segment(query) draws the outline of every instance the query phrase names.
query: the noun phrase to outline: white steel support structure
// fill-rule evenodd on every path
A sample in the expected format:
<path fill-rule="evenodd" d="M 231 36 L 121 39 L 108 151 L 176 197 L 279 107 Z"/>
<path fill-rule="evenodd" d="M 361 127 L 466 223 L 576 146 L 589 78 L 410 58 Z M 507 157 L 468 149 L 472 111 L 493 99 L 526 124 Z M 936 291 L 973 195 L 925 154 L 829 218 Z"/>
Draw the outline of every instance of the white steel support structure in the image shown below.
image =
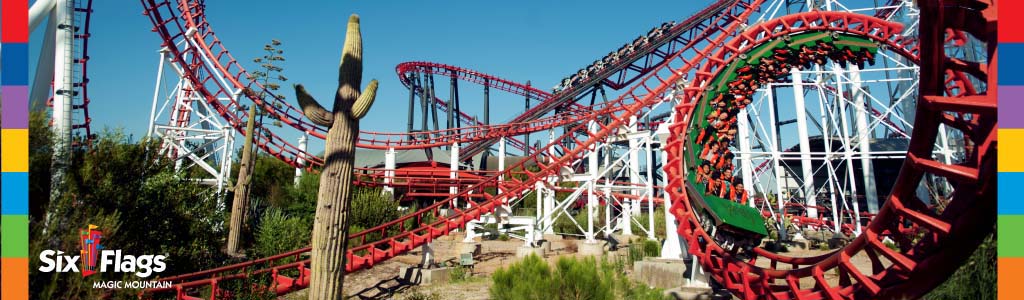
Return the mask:
<path fill-rule="evenodd" d="M 523 239 L 530 246 L 537 247 L 536 243 L 543 235 L 560 233 L 572 235 L 581 233 L 587 244 L 597 243 L 598 233 L 604 233 L 604 239 L 615 233 L 633 234 L 625 229 L 641 230 L 648 239 L 656 239 L 654 216 L 656 203 L 671 203 L 666 200 L 658 201 L 655 186 L 655 160 L 654 151 L 660 151 L 660 142 L 666 138 L 667 128 L 662 125 L 659 137 L 652 130 L 640 130 L 637 121 L 645 117 L 662 103 L 667 103 L 671 97 L 665 97 L 648 111 L 631 120 L 630 125 L 617 128 L 618 133 L 590 146 L 580 160 L 571 162 L 565 168 L 534 185 L 530 200 L 534 200 L 537 206 L 532 208 L 530 216 L 513 216 L 508 218 L 513 228 L 507 233 L 510 237 Z M 681 257 L 682 251 L 678 237 L 673 234 L 675 223 L 674 217 L 666 211 L 670 228 L 666 228 L 670 241 L 676 245 L 666 253 Z M 554 225 L 559 218 L 567 218 L 579 230 L 574 232 L 556 232 Z M 498 145 L 499 170 L 504 171 L 505 144 L 501 141 Z M 600 131 L 600 125 L 594 120 L 587 124 L 587 131 L 594 132 Z M 558 142 L 553 130 L 549 130 L 548 144 Z M 573 214 L 587 214 L 586 221 L 577 222 Z M 542 154 L 555 159 L 559 154 L 552 150 Z M 556 197 L 556 193 L 567 189 L 572 190 L 568 195 Z M 524 237 L 513 234 L 516 230 L 526 230 Z M 479 223 L 489 222 L 491 216 L 485 215 Z M 525 199 L 513 200 L 507 204 L 523 203 Z M 646 202 L 649 204 L 644 211 L 641 204 Z M 600 214 L 603 199 L 604 215 Z M 534 220 L 529 225 L 524 218 Z M 648 216 L 641 222 L 645 211 Z M 662 161 L 668 158 L 661 154 Z M 581 208 L 578 203 L 585 203 Z"/>
<path fill-rule="evenodd" d="M 667 206 L 672 203 L 669 193 L 663 192 L 661 195 L 663 199 L 663 205 L 667 205 L 664 209 L 666 239 L 662 246 L 660 257 L 664 259 L 682 259 L 689 255 L 680 244 L 681 240 L 677 234 L 673 234 L 678 226 L 677 221 L 674 215 Z M 659 125 L 656 135 L 659 145 L 663 145 L 667 140 L 670 133 L 668 129 L 669 123 Z M 659 147 L 659 155 L 662 166 L 666 166 L 668 161 L 668 157 L 662 147 Z M 664 168 L 658 168 L 662 174 L 663 178 L 667 178 Z M 673 120 L 674 116 L 668 119 Z"/>
<path fill-rule="evenodd" d="M 587 200 L 586 204 L 587 216 L 587 226 L 584 233 L 586 243 L 596 243 L 594 232 L 594 216 L 596 212 L 596 208 L 598 204 L 594 188 L 597 182 L 597 178 L 599 177 L 598 158 L 598 143 L 593 144 L 595 145 L 590 146 L 590 150 L 587 156 L 588 158 L 588 174 L 589 176 L 587 184 Z M 588 129 L 591 133 L 595 133 L 598 131 L 598 127 L 595 121 L 591 121 L 588 125 Z"/>
<path fill-rule="evenodd" d="M 800 156 L 800 162 L 802 170 L 803 180 L 803 196 L 807 210 L 808 217 L 817 219 L 818 215 L 816 200 L 813 169 L 810 157 L 810 144 L 808 132 L 808 125 L 802 78 L 799 68 L 792 68 L 791 73 L 794 91 L 793 93 L 797 126 L 797 136 L 799 144 Z"/>
<path fill-rule="evenodd" d="M 394 183 L 396 172 L 395 174 L 396 166 L 396 153 L 394 148 L 388 148 L 385 153 L 385 174 L 383 192 L 390 193 L 393 198 L 394 192 L 394 187 L 392 186 Z"/>
<path fill-rule="evenodd" d="M 906 59 L 886 49 L 880 49 L 876 55 L 877 62 L 862 69 L 854 65 L 842 66 L 833 62 L 801 72 L 802 78 L 794 78 L 794 83 L 775 83 L 761 89 L 753 99 L 759 99 L 746 108 L 752 121 L 744 125 L 745 117 L 742 111 L 739 118 L 736 154 L 745 187 L 752 199 L 765 195 L 775 195 L 779 200 L 775 209 L 784 213 L 787 201 L 798 201 L 797 206 L 817 204 L 831 209 L 831 213 L 817 212 L 821 216 L 831 216 L 832 220 L 846 224 L 860 218 L 860 202 L 868 204 L 868 211 L 875 212 L 880 205 L 877 194 L 882 182 L 875 182 L 875 170 L 871 162 L 876 159 L 903 159 L 905 151 L 891 148 L 901 139 L 909 140 L 914 116 L 913 100 L 916 96 L 918 68 Z M 916 36 L 919 12 L 914 1 L 822 0 L 768 0 L 764 6 L 764 13 L 750 24 L 755 24 L 790 13 L 825 10 L 864 14 L 905 24 L 903 37 Z M 941 160 L 964 150 L 948 145 L 957 138 L 948 136 L 944 127 L 937 138 L 935 155 Z M 792 98 L 796 103 L 804 92 L 810 92 L 803 105 L 781 105 Z M 937 196 L 919 190 L 919 194 L 926 203 Z M 797 124 L 797 130 L 783 126 L 793 119 L 806 124 Z M 815 203 L 813 195 L 828 196 L 827 203 Z M 808 151 L 803 140 L 810 140 L 811 148 L 825 147 L 820 150 Z M 871 146 L 875 142 L 888 143 L 885 150 Z M 859 235 L 861 222 L 854 222 L 853 232 Z M 809 159 L 813 176 L 808 177 L 807 163 Z M 830 230 L 840 230 L 840 224 L 832 224 Z M 777 99 L 779 103 L 777 110 L 772 107 Z M 751 173 L 746 171 L 746 166 L 754 167 Z M 794 195 L 805 194 L 804 201 Z M 807 217 L 814 209 L 806 209 Z M 803 176 L 792 176 L 801 172 Z"/>
<path fill-rule="evenodd" d="M 841 129 L 840 136 L 843 146 L 843 159 L 845 160 L 848 172 L 847 173 L 851 194 L 851 202 L 853 202 L 855 211 L 855 216 L 859 216 L 859 206 L 858 201 L 853 200 L 857 194 L 857 186 L 853 168 L 854 162 L 853 157 L 854 151 L 850 142 L 850 128 L 846 110 L 846 105 L 839 104 L 838 109 Z M 835 102 L 838 103 L 842 103 L 846 101 L 844 98 L 844 89 L 843 85 L 838 85 Z M 860 233 L 860 221 L 855 222 L 856 228 L 856 232 Z M 838 70 L 840 68 L 834 68 Z"/>
<path fill-rule="evenodd" d="M 647 236 L 649 240 L 656 240 L 655 231 L 655 221 L 654 208 L 655 202 L 654 195 L 654 186 L 655 182 L 653 172 L 653 167 L 654 163 L 653 158 L 653 140 L 650 135 L 646 135 L 644 139 L 645 148 L 646 182 L 645 186 L 646 188 L 644 198 L 647 202 L 647 208 L 648 224 Z M 663 202 L 663 205 L 667 205 L 669 202 Z"/>
<path fill-rule="evenodd" d="M 300 167 L 295 168 L 295 175 L 293 184 L 298 185 L 304 172 L 304 168 L 306 164 L 305 154 L 307 150 L 308 134 L 303 132 L 303 135 L 298 138 L 298 145 L 300 152 L 297 156 L 297 163 Z M 385 192 L 389 192 L 393 194 L 393 190 L 388 187 L 384 189 Z M 395 176 L 392 172 L 391 177 Z M 393 149 L 388 149 L 391 150 L 393 153 Z M 393 171 L 393 164 L 392 169 Z"/>
<path fill-rule="evenodd" d="M 555 209 L 555 191 L 551 191 L 543 197 L 543 210 L 544 214 L 540 217 L 541 228 L 544 228 L 543 234 L 554 234 L 554 221 L 557 216 Z M 557 188 L 561 182 L 560 173 L 548 180 L 548 183 Z M 549 132 L 549 143 L 557 143 L 554 129 L 550 129 Z M 550 158 L 556 157 L 555 147 L 550 147 L 548 154 Z M 537 203 L 538 209 L 542 207 L 539 198 Z"/>
<path fill-rule="evenodd" d="M 540 204 L 544 202 L 547 197 L 545 197 L 544 192 L 543 182 L 538 180 L 535 184 L 536 202 L 536 219 L 542 228 L 549 226 L 547 221 L 550 219 L 546 216 L 550 216 L 550 209 Z M 535 230 L 535 235 L 540 235 L 543 230 Z M 533 239 L 540 239 L 538 236 Z"/>
<path fill-rule="evenodd" d="M 617 223 L 617 226 L 612 226 L 613 222 L 613 204 L 617 200 L 615 196 L 611 195 L 611 191 L 610 187 L 615 178 L 605 178 L 604 184 L 600 184 L 601 174 L 605 174 L 610 171 L 612 171 L 610 162 L 612 154 L 608 141 L 596 145 L 596 152 L 601 159 L 602 164 L 597 167 L 600 173 L 592 178 L 594 185 L 599 185 L 601 188 L 601 193 L 605 206 L 604 214 L 605 220 L 605 226 L 597 231 L 603 231 L 607 237 L 617 229 L 622 230 L 622 223 Z M 619 214 L 624 214 L 629 209 L 623 209 Z M 621 208 L 626 208 L 624 203 L 620 203 Z"/>
<path fill-rule="evenodd" d="M 450 147 L 450 178 L 454 181 L 458 179 L 459 165 L 459 143 L 453 143 Z M 450 195 L 455 195 L 459 193 L 457 186 L 454 185 L 449 188 Z M 453 202 L 455 206 L 458 206 L 458 201 L 457 199 Z"/>
<path fill-rule="evenodd" d="M 774 107 L 774 103 L 768 103 L 769 115 L 770 143 L 771 147 L 770 158 L 773 165 L 777 207 L 779 216 L 783 216 L 786 214 L 785 203 L 789 200 L 783 188 L 783 183 L 785 171 L 780 163 L 781 159 L 780 145 L 778 145 L 778 128 L 774 124 L 778 124 L 777 117 L 777 113 Z M 774 102 L 774 88 L 771 84 L 767 87 L 765 99 L 770 102 Z M 787 234 L 787 228 L 780 226 L 780 230 L 779 235 L 783 240 Z M 776 224 L 785 224 L 781 220 Z"/>
<path fill-rule="evenodd" d="M 54 136 L 53 147 L 50 201 L 55 201 L 61 197 L 64 190 L 64 178 L 69 165 L 72 137 L 72 103 L 76 93 L 74 71 L 76 48 L 75 38 L 76 24 L 73 0 L 43 0 L 35 2 L 30 9 L 30 30 L 33 31 L 47 16 L 48 19 L 35 75 L 30 92 L 30 101 L 37 103 L 45 102 L 50 95 L 49 90 L 52 79 L 53 97 L 52 122 L 51 130 Z"/>
<path fill-rule="evenodd" d="M 738 138 L 737 143 L 740 148 L 741 153 L 739 156 L 739 164 L 742 175 L 742 181 L 745 189 L 749 195 L 753 195 L 754 182 L 753 167 L 751 159 L 751 152 L 750 129 L 747 110 L 740 110 L 737 119 Z M 755 201 L 748 201 L 748 205 L 751 207 L 755 207 Z"/>
<path fill-rule="evenodd" d="M 869 213 L 877 213 L 879 208 L 875 179 L 871 157 L 870 137 L 871 130 L 868 124 L 867 117 L 867 108 L 865 100 L 865 92 L 862 88 L 862 83 L 859 68 L 855 65 L 850 65 L 849 72 L 849 76 L 856 115 L 856 122 L 858 142 L 860 150 L 862 154 L 860 159 L 862 167 L 862 173 L 864 181 L 864 194 L 867 201 L 867 208 Z"/>
<path fill-rule="evenodd" d="M 830 207 L 836 208 L 837 206 L 835 183 L 839 181 L 836 175 L 836 169 L 831 158 L 824 161 L 829 177 L 825 184 L 827 185 Z M 829 132 L 829 121 L 825 109 L 826 105 L 825 101 L 825 97 L 819 97 L 819 103 L 820 123 L 822 127 L 822 132 Z M 840 232 L 840 224 L 842 224 L 842 217 L 839 209 L 833 209 L 831 214 L 834 221 L 832 228 L 833 232 Z M 832 138 L 823 138 L 825 157 L 832 157 Z M 838 190 L 840 198 L 844 198 L 845 194 L 841 189 Z M 859 229 L 854 233 L 859 234 Z M 817 80 L 820 82 L 820 75 Z"/>
<path fill-rule="evenodd" d="M 184 79 L 183 70 L 168 57 L 164 48 L 160 53 L 161 58 L 156 81 L 147 136 L 161 140 L 163 144 L 162 154 L 176 160 L 176 169 L 180 171 L 195 167 L 203 170 L 204 176 L 196 179 L 200 183 L 214 187 L 219 195 L 223 195 L 224 188 L 230 181 L 232 158 L 234 147 L 235 131 L 232 126 L 223 120 L 203 97 L 196 93 L 190 81 Z M 217 100 L 226 103 L 237 100 L 242 92 L 238 90 L 230 94 L 233 99 L 225 98 Z M 207 57 L 187 57 L 184 59 L 201 63 L 210 63 Z M 194 47 L 194 42 L 188 37 L 182 47 Z M 167 69 L 174 71 L 170 76 L 163 76 Z M 225 80 L 218 73 L 216 77 L 220 82 Z M 245 119 L 244 113 L 236 110 L 230 113 L 242 114 Z M 223 202 L 218 200 L 219 207 L 224 207 Z M 222 86 L 231 87 L 225 82 Z M 256 137 L 257 141 L 263 137 Z"/>
<path fill-rule="evenodd" d="M 631 216 L 637 213 L 639 208 L 637 199 L 642 195 L 641 191 L 634 188 L 640 186 L 639 163 L 639 154 L 635 150 L 639 148 L 640 142 L 637 138 L 628 138 L 627 143 L 629 147 L 627 172 L 631 188 L 628 193 L 634 197 L 621 202 L 622 206 L 621 214 L 618 220 L 623 235 L 629 236 L 633 235 Z M 637 131 L 637 120 L 636 116 L 631 116 L 626 129 L 627 135 L 634 135 Z"/>
<path fill-rule="evenodd" d="M 879 205 L 872 161 L 879 159 L 905 159 L 905 150 L 891 147 L 907 144 L 912 121 L 899 109 L 913 94 L 902 90 L 888 90 L 892 85 L 916 87 L 916 76 L 891 76 L 902 71 L 916 72 L 916 66 L 901 65 L 884 48 L 876 56 L 895 66 L 885 68 L 880 61 L 872 67 L 859 68 L 851 64 L 844 66 L 834 61 L 811 69 L 791 71 L 791 82 L 776 82 L 762 88 L 754 97 L 755 101 L 738 117 L 738 149 L 734 150 L 740 162 L 739 167 L 750 195 L 773 195 L 780 199 L 772 209 L 775 217 L 801 213 L 817 223 L 813 229 L 859 233 L 862 225 L 859 215 L 863 203 Z M 936 143 L 937 155 L 942 156 L 943 142 L 941 134 Z M 884 147 L 874 148 L 871 143 L 886 143 Z M 757 167 L 747 174 L 746 165 Z M 787 203 L 807 209 L 790 208 Z M 867 170 L 854 170 L 866 166 Z M 813 206 L 827 209 L 822 211 Z"/>

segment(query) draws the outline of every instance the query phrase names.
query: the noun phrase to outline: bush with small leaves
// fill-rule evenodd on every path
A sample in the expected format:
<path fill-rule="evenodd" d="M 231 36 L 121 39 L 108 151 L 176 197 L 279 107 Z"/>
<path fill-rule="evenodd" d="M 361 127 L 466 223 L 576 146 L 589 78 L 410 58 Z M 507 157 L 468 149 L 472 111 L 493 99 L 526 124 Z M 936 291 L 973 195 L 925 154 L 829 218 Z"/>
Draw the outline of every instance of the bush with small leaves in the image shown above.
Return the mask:
<path fill-rule="evenodd" d="M 311 225 L 301 218 L 284 214 L 280 209 L 272 208 L 265 212 L 261 219 L 260 224 L 256 238 L 255 254 L 259 257 L 264 257 L 299 248 L 308 245 L 310 239 Z"/>
<path fill-rule="evenodd" d="M 469 275 L 467 268 L 459 265 L 449 268 L 449 281 L 453 283 L 460 282 L 466 280 Z"/>
<path fill-rule="evenodd" d="M 624 276 L 623 267 L 609 260 L 597 260 L 591 257 L 581 259 L 564 257 L 559 259 L 553 268 L 542 259 L 533 254 L 505 268 L 499 269 L 492 276 L 493 284 L 490 289 L 490 296 L 495 300 L 517 299 L 543 299 L 548 300 L 593 299 L 597 300 L 612 299 L 635 299 L 639 300 L 656 299 L 664 299 L 661 290 L 634 283 Z"/>

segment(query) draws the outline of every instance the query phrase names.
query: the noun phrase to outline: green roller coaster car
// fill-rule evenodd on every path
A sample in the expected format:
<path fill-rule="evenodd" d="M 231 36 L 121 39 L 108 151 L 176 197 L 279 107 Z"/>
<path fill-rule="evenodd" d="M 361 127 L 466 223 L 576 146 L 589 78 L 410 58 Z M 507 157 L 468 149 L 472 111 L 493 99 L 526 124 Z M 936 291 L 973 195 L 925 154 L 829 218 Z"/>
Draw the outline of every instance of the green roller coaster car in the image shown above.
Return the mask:
<path fill-rule="evenodd" d="M 709 100 L 729 91 L 728 83 L 737 78 L 737 70 L 746 66 L 756 66 L 761 59 L 772 55 L 774 49 L 798 49 L 821 42 L 829 43 L 840 49 L 859 51 L 865 50 L 873 54 L 878 52 L 878 45 L 870 40 L 854 36 L 829 32 L 816 31 L 782 37 L 749 50 L 726 68 L 710 84 L 691 121 L 690 132 L 686 140 L 687 153 L 684 158 L 685 167 L 689 171 L 687 175 L 686 192 L 702 226 L 723 249 L 734 252 L 748 251 L 757 246 L 768 233 L 765 220 L 760 211 L 752 207 L 713 195 L 707 195 L 705 184 L 697 184 L 695 168 L 702 160 L 695 155 L 702 152 L 703 146 L 696 143 L 696 138 L 701 130 L 709 125 L 706 118 L 712 111 Z"/>

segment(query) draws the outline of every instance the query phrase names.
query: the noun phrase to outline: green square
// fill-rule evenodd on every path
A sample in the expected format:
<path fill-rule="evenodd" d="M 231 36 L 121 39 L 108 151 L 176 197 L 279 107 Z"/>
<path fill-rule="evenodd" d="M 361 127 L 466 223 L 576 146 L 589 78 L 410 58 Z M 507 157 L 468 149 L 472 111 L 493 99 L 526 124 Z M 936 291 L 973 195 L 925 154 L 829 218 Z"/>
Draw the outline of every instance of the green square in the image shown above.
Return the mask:
<path fill-rule="evenodd" d="M 2 258 L 28 258 L 28 252 L 29 221 L 27 215 L 3 215 L 0 219 L 0 247 L 2 247 Z"/>
<path fill-rule="evenodd" d="M 1024 215 L 999 215 L 997 221 L 997 225 L 1000 230 L 997 230 L 998 234 L 997 240 L 998 248 L 998 257 L 1024 257 L 1024 235 L 1014 229 L 1024 228 Z"/>

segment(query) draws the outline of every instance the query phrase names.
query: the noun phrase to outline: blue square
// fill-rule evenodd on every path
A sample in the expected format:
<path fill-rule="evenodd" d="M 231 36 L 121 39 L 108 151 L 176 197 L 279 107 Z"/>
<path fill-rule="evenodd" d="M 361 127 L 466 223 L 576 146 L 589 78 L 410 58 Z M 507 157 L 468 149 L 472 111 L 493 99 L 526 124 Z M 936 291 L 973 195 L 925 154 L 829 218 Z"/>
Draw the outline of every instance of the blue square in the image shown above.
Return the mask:
<path fill-rule="evenodd" d="M 998 207 L 997 211 L 999 215 L 1012 214 L 1024 214 L 1024 201 L 1018 198 L 1020 190 L 1019 190 L 1014 187 L 1020 187 L 1024 182 L 1024 173 L 1018 172 L 999 172 L 997 178 L 998 183 L 997 194 Z"/>
<path fill-rule="evenodd" d="M 0 84 L 7 86 L 27 86 L 28 82 L 28 47 L 26 43 L 13 43 L 9 44 L 3 44 L 0 50 L 0 69 Z"/>
<path fill-rule="evenodd" d="M 1024 55 L 1020 55 L 1020 53 L 1024 53 L 1024 43 L 999 43 L 999 52 L 1005 54 L 999 57 L 999 74 L 998 85 L 1024 85 Z"/>
<path fill-rule="evenodd" d="M 0 178 L 0 185 L 2 197 L 2 207 L 0 207 L 0 212 L 4 215 L 28 215 L 28 172 L 4 172 Z"/>

